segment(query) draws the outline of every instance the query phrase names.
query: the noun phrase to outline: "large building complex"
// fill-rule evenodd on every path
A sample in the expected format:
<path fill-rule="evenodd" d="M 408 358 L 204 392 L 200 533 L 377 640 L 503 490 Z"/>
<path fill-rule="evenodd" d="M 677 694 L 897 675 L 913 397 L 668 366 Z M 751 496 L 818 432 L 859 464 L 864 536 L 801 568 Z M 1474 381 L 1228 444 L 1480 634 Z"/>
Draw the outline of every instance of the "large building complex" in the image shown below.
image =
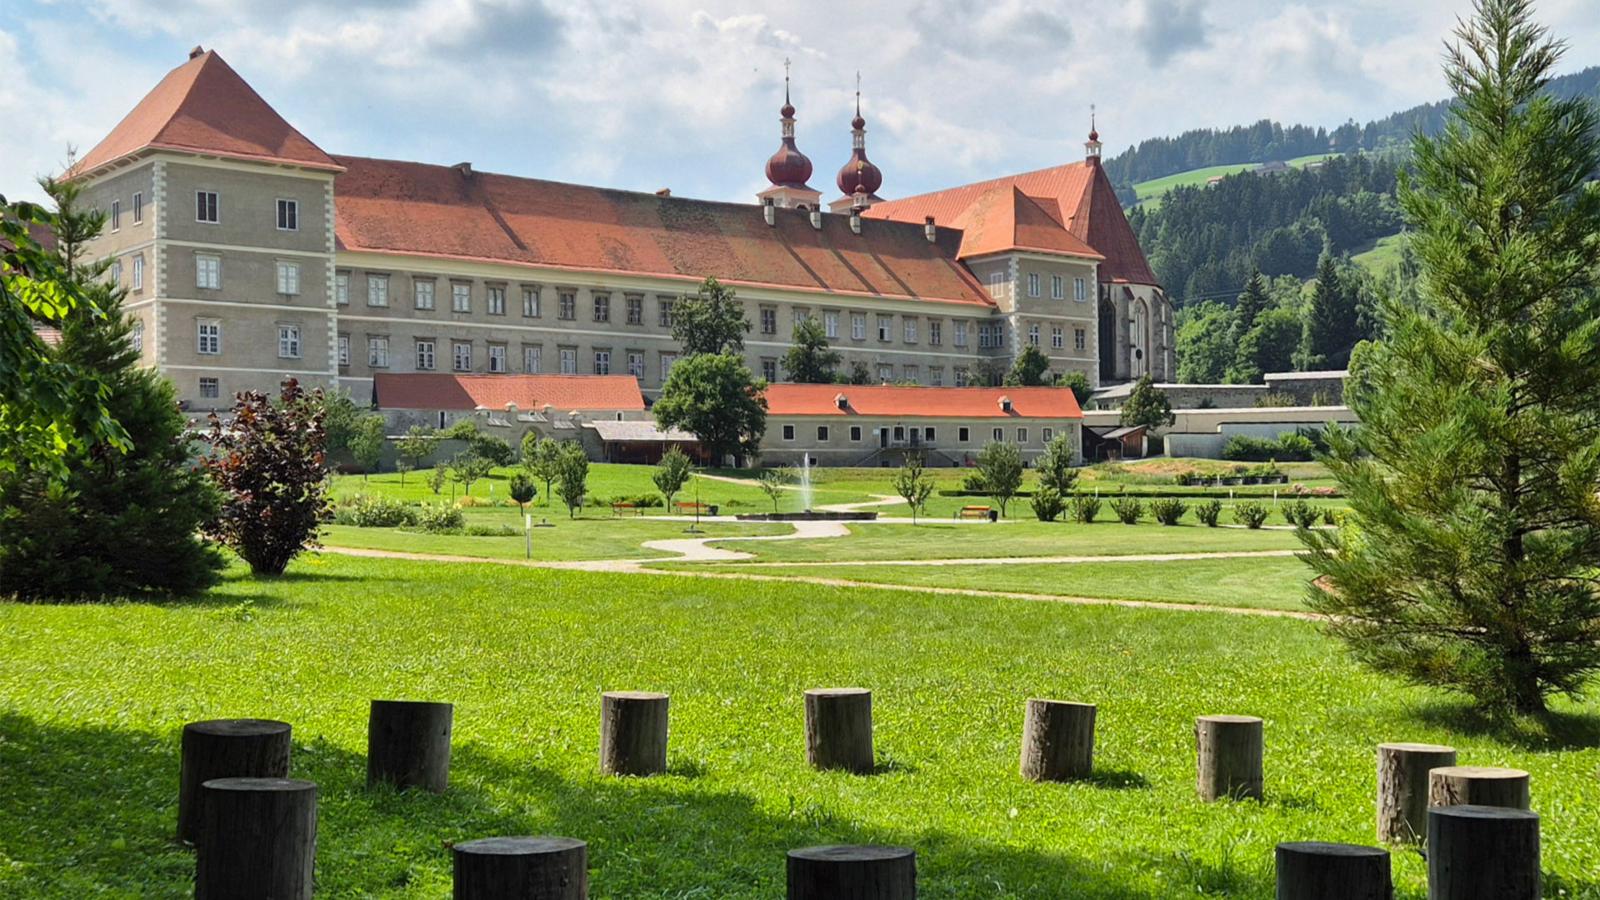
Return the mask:
<path fill-rule="evenodd" d="M 66 174 L 84 184 L 84 201 L 108 212 L 108 228 L 96 249 L 114 257 L 143 359 L 170 376 L 190 410 L 224 408 L 239 389 L 270 389 L 286 376 L 370 398 L 375 376 L 385 373 L 632 375 L 647 399 L 657 392 L 680 351 L 670 335 L 673 302 L 710 275 L 735 288 L 755 326 L 745 345 L 750 367 L 771 382 L 785 381 L 780 361 L 796 321 L 815 316 L 847 365 L 862 364 L 873 381 L 940 386 L 977 384 L 1006 368 L 1025 345 L 1040 347 L 1056 371 L 1081 370 L 1096 384 L 1150 375 L 1169 380 L 1174 372 L 1172 314 L 1099 165 L 1100 142 L 1093 132 L 1082 162 L 900 200 L 879 198 L 883 174 L 866 158 L 865 121 L 857 111 L 851 155 L 835 179 L 842 195 L 827 205 L 809 183 L 813 167 L 795 143 L 795 107 L 784 101 L 781 148 L 766 165 L 770 184 L 754 204 L 715 202 L 479 172 L 466 162 L 452 166 L 330 155 L 281 118 L 219 55 L 198 48 Z"/>

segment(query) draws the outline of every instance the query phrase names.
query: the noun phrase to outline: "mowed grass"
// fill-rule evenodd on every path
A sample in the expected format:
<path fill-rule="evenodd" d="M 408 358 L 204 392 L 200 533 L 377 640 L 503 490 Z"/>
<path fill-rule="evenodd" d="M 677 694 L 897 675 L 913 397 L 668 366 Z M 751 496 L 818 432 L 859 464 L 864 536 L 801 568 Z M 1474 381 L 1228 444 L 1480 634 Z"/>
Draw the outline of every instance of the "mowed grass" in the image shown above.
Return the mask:
<path fill-rule="evenodd" d="M 1149 212 L 1159 208 L 1163 196 L 1178 187 L 1204 185 L 1213 177 L 1230 175 L 1259 168 L 1261 163 L 1245 163 L 1220 165 L 1189 170 L 1160 178 L 1136 183 L 1132 185 L 1140 202 Z M 1285 161 L 1291 167 L 1300 168 L 1309 163 L 1328 159 L 1338 155 L 1333 152 L 1296 157 Z"/>
<path fill-rule="evenodd" d="M 685 534 L 686 522 L 633 517 L 568 519 L 563 512 L 549 517 L 550 527 L 534 527 L 526 540 L 514 509 L 490 512 L 474 510 L 466 518 L 470 524 L 513 524 L 519 531 L 514 535 L 465 535 L 429 534 L 390 528 L 368 528 L 334 525 L 325 527 L 321 540 L 328 546 L 455 556 L 563 561 L 660 557 L 663 553 L 640 546 L 646 541 L 695 537 Z M 794 530 L 786 524 L 701 522 L 702 536 L 747 536 L 785 534 Z M 543 518 L 541 510 L 535 510 L 535 522 Z"/>
<path fill-rule="evenodd" d="M 744 572 L 769 577 L 799 577 L 817 579 L 836 579 L 875 584 L 1023 593 L 1083 598 L 1283 610 L 1305 610 L 1304 595 L 1311 576 L 1306 564 L 1292 557 L 1148 562 L 1126 561 L 949 565 L 876 565 L 756 566 L 733 564 L 657 564 L 653 567 L 668 570 L 696 569 L 730 573 Z"/>
<path fill-rule="evenodd" d="M 282 580 L 254 581 L 237 572 L 204 603 L 0 607 L 0 895 L 8 897 L 183 897 L 190 893 L 194 857 L 171 841 L 181 723 L 218 716 L 274 716 L 295 725 L 294 775 L 319 783 L 318 896 L 447 898 L 450 842 L 493 834 L 560 833 L 588 840 L 594 898 L 769 898 L 782 895 L 785 850 L 822 843 L 892 842 L 917 848 L 921 896 L 932 898 L 1271 898 L 1271 850 L 1279 840 L 1372 840 L 1375 744 L 1383 740 L 1437 741 L 1459 747 L 1463 763 L 1518 766 L 1532 772 L 1533 806 L 1541 812 L 1548 897 L 1595 897 L 1600 890 L 1600 706 L 1562 703 L 1554 739 L 1494 735 L 1474 726 L 1455 701 L 1360 671 L 1313 624 L 1294 620 L 719 580 L 527 570 L 515 567 L 322 558 L 300 560 Z M 365 789 L 366 705 L 371 698 L 443 699 L 457 704 L 450 790 L 442 795 Z M 1023 701 L 1033 695 L 1098 702 L 1096 777 L 1079 784 L 1029 785 L 1016 772 Z M 647 779 L 604 779 L 596 773 L 599 692 L 606 689 L 660 689 L 672 694 L 671 775 Z M 816 773 L 803 764 L 801 691 L 834 684 L 873 688 L 879 775 Z M 1193 717 L 1223 711 L 1266 718 L 1266 801 L 1201 804 L 1194 795 Z M 1424 865 L 1415 853 L 1394 854 L 1401 900 L 1424 897 Z"/>
<path fill-rule="evenodd" d="M 1403 258 L 1403 247 L 1404 235 L 1398 234 L 1383 237 L 1364 245 L 1362 249 L 1351 256 L 1351 261 L 1361 266 L 1373 275 L 1382 276 L 1400 264 Z"/>

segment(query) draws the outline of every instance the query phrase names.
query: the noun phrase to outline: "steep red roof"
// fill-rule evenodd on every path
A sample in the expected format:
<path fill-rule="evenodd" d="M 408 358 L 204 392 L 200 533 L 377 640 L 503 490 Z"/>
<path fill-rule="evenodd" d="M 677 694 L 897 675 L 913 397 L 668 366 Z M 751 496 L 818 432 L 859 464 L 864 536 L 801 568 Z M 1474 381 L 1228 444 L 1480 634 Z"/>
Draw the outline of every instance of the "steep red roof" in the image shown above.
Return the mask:
<path fill-rule="evenodd" d="M 770 416 L 828 416 L 853 415 L 916 418 L 1027 418 L 1058 419 L 1081 418 L 1082 412 L 1072 391 L 1067 388 L 1043 387 L 936 387 L 926 386 L 803 384 L 776 383 L 768 386 L 765 395 Z M 1002 400 L 1010 400 L 1010 411 L 1003 407 Z M 845 408 L 839 406 L 839 397 L 844 397 Z"/>
<path fill-rule="evenodd" d="M 432 256 L 684 279 L 688 284 L 712 275 L 726 283 L 991 306 L 985 291 L 957 259 L 961 235 L 942 228 L 935 243 L 927 241 L 920 224 L 866 220 L 861 234 L 852 233 L 846 216 L 823 215 L 823 228 L 814 230 L 805 211 L 775 208 L 776 225 L 766 225 L 761 207 L 591 187 L 420 163 L 336 156 L 345 171 L 335 179 L 336 235 L 342 250 Z"/>
<path fill-rule="evenodd" d="M 962 230 L 961 258 L 966 259 L 1012 250 L 1030 250 L 1079 256 L 1099 260 L 1102 256 L 1059 223 L 1059 210 L 1053 215 L 1044 205 L 1055 206 L 1054 200 L 1036 200 L 1025 195 L 1013 185 L 999 184 L 981 194 L 954 219 L 951 226 Z"/>
<path fill-rule="evenodd" d="M 275 163 L 285 163 L 321 170 L 338 171 L 335 161 L 288 123 L 214 51 L 204 51 L 170 72 L 107 136 L 69 170 L 68 176 L 86 172 L 119 158 L 148 148 L 165 149 Z"/>
<path fill-rule="evenodd" d="M 1113 187 L 1101 166 L 1077 162 L 873 205 L 864 215 L 919 223 L 932 214 L 938 223 L 955 223 L 965 212 L 999 188 L 1010 187 L 1035 201 L 1054 224 L 1105 257 L 1099 268 L 1100 281 L 1156 285 L 1157 281 L 1122 210 Z M 1030 240 L 1037 242 L 1050 228 L 1038 222 L 1039 229 Z M 1020 242 L 1010 249 L 1040 249 Z M 989 242 L 984 242 L 984 252 L 994 252 Z M 971 255 L 963 244 L 962 258 Z"/>
<path fill-rule="evenodd" d="M 481 375 L 436 373 L 377 373 L 374 377 L 373 393 L 378 407 L 388 409 L 473 410 L 481 407 L 503 413 L 510 402 L 523 412 L 540 411 L 548 404 L 561 412 L 572 410 L 644 410 L 644 403 L 636 378 L 626 375 L 519 375 L 503 374 Z"/>

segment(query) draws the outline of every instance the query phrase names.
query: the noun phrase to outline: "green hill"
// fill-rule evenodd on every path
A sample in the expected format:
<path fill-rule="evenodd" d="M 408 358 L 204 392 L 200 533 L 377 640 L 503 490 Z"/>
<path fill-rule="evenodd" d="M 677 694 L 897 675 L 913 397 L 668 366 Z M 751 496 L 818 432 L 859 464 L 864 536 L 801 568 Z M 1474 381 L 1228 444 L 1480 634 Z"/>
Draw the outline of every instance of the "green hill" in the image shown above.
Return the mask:
<path fill-rule="evenodd" d="M 1161 200 L 1166 194 L 1177 187 L 1194 186 L 1205 186 L 1213 177 L 1229 175 L 1258 168 L 1260 163 L 1234 163 L 1194 169 L 1139 183 L 1133 184 L 1138 200 L 1137 204 L 1149 211 L 1159 208 Z M 1325 160 L 1337 154 L 1321 153 L 1297 157 L 1286 161 L 1292 167 L 1301 167 L 1311 162 Z"/>

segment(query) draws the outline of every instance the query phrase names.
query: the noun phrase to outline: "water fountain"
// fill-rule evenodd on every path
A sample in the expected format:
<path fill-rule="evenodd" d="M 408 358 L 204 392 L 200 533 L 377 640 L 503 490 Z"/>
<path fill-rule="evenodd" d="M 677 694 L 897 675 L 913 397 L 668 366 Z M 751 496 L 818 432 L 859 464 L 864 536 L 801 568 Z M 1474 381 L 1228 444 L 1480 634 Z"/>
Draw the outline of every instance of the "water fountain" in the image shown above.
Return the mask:
<path fill-rule="evenodd" d="M 800 486 L 799 490 L 802 510 L 808 513 L 812 511 L 813 496 L 812 491 L 810 458 L 808 453 L 802 455 L 802 466 L 800 472 Z"/>
<path fill-rule="evenodd" d="M 779 513 L 750 513 L 737 515 L 738 520 L 753 521 L 869 521 L 877 518 L 876 511 L 847 510 L 843 511 L 819 511 L 813 509 L 812 467 L 809 453 L 802 455 L 802 463 L 799 469 L 799 479 L 798 491 L 803 511 Z"/>

